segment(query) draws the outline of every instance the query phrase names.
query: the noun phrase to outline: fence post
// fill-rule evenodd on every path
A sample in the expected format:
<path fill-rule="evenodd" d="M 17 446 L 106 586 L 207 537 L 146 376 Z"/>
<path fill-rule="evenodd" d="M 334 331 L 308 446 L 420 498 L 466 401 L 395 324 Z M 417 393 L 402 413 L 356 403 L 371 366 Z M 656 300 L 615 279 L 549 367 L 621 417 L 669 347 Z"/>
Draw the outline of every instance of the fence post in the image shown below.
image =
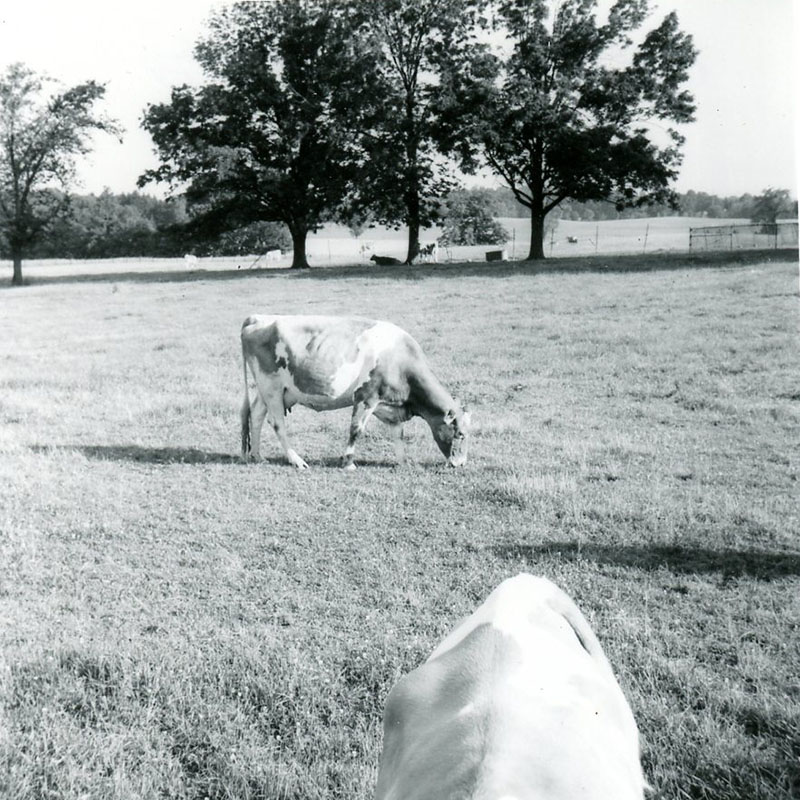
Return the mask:
<path fill-rule="evenodd" d="M 599 243 L 599 225 L 596 225 L 595 246 L 595 252 L 597 255 Z"/>
<path fill-rule="evenodd" d="M 649 231 L 649 223 L 647 223 L 643 247 L 643 254 L 646 250 L 646 248 Z"/>

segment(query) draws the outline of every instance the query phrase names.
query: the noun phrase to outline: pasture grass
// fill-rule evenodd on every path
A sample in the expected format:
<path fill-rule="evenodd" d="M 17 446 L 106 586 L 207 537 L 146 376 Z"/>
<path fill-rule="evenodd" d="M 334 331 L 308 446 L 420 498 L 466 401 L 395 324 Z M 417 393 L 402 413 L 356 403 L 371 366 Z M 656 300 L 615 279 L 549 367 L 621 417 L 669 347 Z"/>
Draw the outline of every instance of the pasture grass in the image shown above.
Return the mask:
<path fill-rule="evenodd" d="M 383 703 L 394 681 L 423 661 L 439 639 L 503 579 L 524 570 L 552 578 L 573 596 L 595 628 L 634 710 L 642 735 L 645 770 L 658 798 L 790 798 L 800 791 L 800 634 L 798 271 L 796 254 L 733 260 L 663 257 L 637 272 L 626 259 L 583 271 L 463 266 L 408 270 L 328 270 L 297 275 L 281 272 L 173 280 L 158 275 L 44 283 L 0 291 L 0 796 L 9 798 L 369 798 L 375 788 Z M 349 413 L 294 410 L 287 421 L 297 449 L 313 468 L 302 474 L 285 465 L 271 431 L 264 430 L 264 462 L 251 466 L 238 461 L 238 411 L 243 391 L 238 326 L 252 312 L 359 314 L 394 320 L 418 338 L 441 380 L 472 407 L 475 425 L 469 465 L 461 471 L 447 470 L 423 422 L 410 424 L 409 463 L 396 466 L 389 437 L 376 421 L 359 448 L 355 475 L 338 470 Z"/>

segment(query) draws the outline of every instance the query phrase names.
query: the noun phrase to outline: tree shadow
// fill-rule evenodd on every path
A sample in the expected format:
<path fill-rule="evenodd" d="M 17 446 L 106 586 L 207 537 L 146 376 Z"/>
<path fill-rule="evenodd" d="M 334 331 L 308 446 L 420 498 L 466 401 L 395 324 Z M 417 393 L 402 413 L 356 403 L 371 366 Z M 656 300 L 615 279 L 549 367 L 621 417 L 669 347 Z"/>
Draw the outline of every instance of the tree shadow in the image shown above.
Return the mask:
<path fill-rule="evenodd" d="M 256 274 L 260 277 L 272 277 L 289 274 L 289 269 L 250 270 L 243 267 L 241 270 L 228 269 L 206 270 L 166 270 L 111 272 L 92 272 L 47 276 L 37 276 L 35 270 L 27 272 L 23 282 L 23 286 L 34 286 L 56 284 L 104 283 L 188 283 L 200 281 L 225 281 L 241 279 Z"/>
<path fill-rule="evenodd" d="M 287 278 L 316 281 L 351 279 L 381 279 L 419 281 L 439 277 L 500 277 L 552 273 L 591 272 L 619 273 L 676 270 L 695 268 L 726 268 L 773 261 L 798 260 L 798 248 L 783 248 L 740 251 L 719 251 L 695 253 L 675 251 L 646 254 L 612 254 L 584 256 L 554 257 L 543 261 L 463 262 L 391 266 L 365 265 L 312 266 L 308 269 L 293 269 L 286 267 L 252 270 L 243 264 L 240 269 L 193 270 L 179 269 L 94 273 L 90 272 L 55 276 L 36 276 L 35 268 L 25 274 L 24 285 L 38 285 L 84 283 L 187 283 L 199 281 L 226 281 L 242 279 L 256 275 L 261 279 Z M 6 282 L 0 288 L 17 288 Z"/>
<path fill-rule="evenodd" d="M 501 277 L 550 273 L 593 272 L 618 273 L 677 270 L 692 268 L 727 268 L 774 261 L 798 260 L 798 248 L 783 248 L 740 251 L 719 251 L 696 253 L 674 251 L 645 254 L 611 254 L 586 256 L 556 257 L 538 261 L 462 262 L 390 266 L 339 266 L 293 271 L 297 280 L 339 280 L 343 278 L 409 280 L 415 281 L 439 277 Z"/>
<path fill-rule="evenodd" d="M 752 577 L 768 581 L 774 579 L 800 575 L 800 553 L 773 553 L 750 550 L 715 550 L 703 548 L 657 545 L 602 545 L 571 542 L 556 542 L 533 545 L 511 543 L 496 545 L 490 549 L 498 556 L 509 559 L 523 559 L 533 562 L 541 558 L 555 555 L 571 561 L 590 560 L 603 565 L 630 567 L 647 571 L 652 571 L 664 567 L 676 573 L 687 574 L 699 574 L 718 573 L 725 577 Z"/>

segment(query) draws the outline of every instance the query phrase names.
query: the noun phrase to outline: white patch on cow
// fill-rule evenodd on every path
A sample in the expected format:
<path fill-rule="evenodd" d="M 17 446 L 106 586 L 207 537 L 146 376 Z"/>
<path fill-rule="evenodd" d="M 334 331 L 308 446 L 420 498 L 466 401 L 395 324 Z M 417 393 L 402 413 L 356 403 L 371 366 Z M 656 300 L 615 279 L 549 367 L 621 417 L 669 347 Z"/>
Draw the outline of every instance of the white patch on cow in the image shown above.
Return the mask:
<path fill-rule="evenodd" d="M 395 347 L 402 338 L 408 335 L 401 329 L 390 322 L 380 321 L 366 330 L 359 338 L 359 347 L 369 346 L 376 356 L 380 356 L 382 353 Z"/>
<path fill-rule="evenodd" d="M 289 356 L 289 352 L 286 343 L 282 339 L 277 342 L 275 348 L 275 352 L 276 360 L 282 359 L 288 364 Z"/>
<path fill-rule="evenodd" d="M 474 630 L 481 625 L 489 623 L 497 630 L 518 640 L 525 640 L 525 634 L 530 627 L 529 617 L 532 594 L 541 596 L 543 592 L 550 592 L 550 584 L 546 580 L 523 574 L 505 581 L 493 591 L 482 605 L 443 640 L 430 656 L 429 662 L 455 647 Z"/>
<path fill-rule="evenodd" d="M 346 362 L 338 367 L 330 379 L 331 391 L 336 397 L 348 394 L 364 381 L 375 364 L 374 358 L 370 359 L 359 341 L 357 358 L 351 362 Z M 368 370 L 364 368 L 369 364 Z"/>
<path fill-rule="evenodd" d="M 475 712 L 475 705 L 472 701 L 463 706 L 459 711 L 457 715 L 459 718 L 467 716 Z"/>
<path fill-rule="evenodd" d="M 332 394 L 338 397 L 350 394 L 368 379 L 369 374 L 379 361 L 381 355 L 388 350 L 392 349 L 405 333 L 395 325 L 387 322 L 378 322 L 360 334 L 356 342 L 357 356 L 354 361 L 344 363 L 336 370 L 330 378 Z"/>

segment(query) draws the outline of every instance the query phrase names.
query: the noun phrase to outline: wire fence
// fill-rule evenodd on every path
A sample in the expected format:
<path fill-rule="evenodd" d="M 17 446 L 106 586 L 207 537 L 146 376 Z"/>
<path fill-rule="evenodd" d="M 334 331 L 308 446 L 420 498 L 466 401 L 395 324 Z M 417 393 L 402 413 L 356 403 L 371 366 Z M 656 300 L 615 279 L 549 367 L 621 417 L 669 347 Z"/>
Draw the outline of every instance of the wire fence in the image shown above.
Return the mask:
<path fill-rule="evenodd" d="M 691 251 L 698 250 L 708 251 L 713 250 L 724 250 L 792 247 L 798 245 L 798 222 L 781 222 L 777 223 L 743 224 L 708 227 L 694 227 L 689 229 L 689 246 Z"/>

